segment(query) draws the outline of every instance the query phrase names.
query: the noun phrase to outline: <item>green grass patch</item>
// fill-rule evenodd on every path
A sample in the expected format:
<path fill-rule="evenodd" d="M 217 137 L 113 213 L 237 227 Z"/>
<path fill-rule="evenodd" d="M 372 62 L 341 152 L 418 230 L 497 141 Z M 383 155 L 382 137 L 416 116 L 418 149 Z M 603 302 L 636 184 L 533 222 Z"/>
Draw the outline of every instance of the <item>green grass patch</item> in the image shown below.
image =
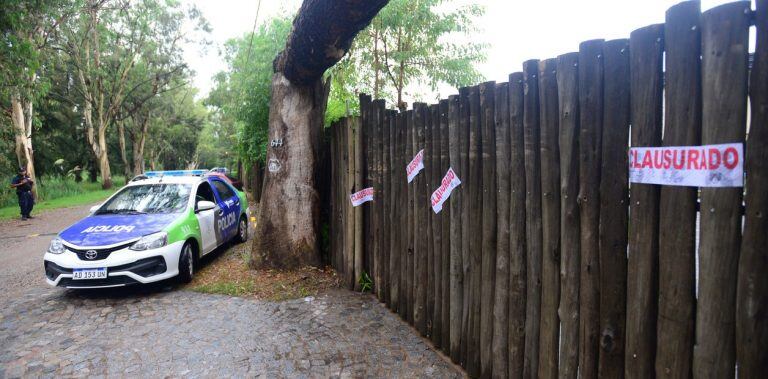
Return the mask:
<path fill-rule="evenodd" d="M 254 289 L 253 281 L 246 281 L 241 283 L 235 282 L 216 282 L 207 284 L 203 284 L 192 288 L 193 291 L 211 294 L 221 294 L 231 296 L 244 296 L 252 293 Z"/>
<path fill-rule="evenodd" d="M 248 261 L 245 257 L 250 255 L 251 241 L 243 244 L 233 245 L 226 250 L 215 255 L 204 258 L 204 262 L 196 273 L 192 282 L 183 287 L 190 290 L 203 293 L 243 297 L 272 301 L 279 301 L 316 296 L 319 292 L 341 287 L 341 280 L 334 270 L 327 268 L 306 267 L 293 270 L 253 270 L 249 268 Z"/>
<path fill-rule="evenodd" d="M 116 181 L 114 187 L 108 190 L 101 190 L 101 183 L 71 183 L 77 186 L 72 186 L 68 183 L 63 185 L 47 187 L 54 190 L 54 191 L 39 195 L 40 198 L 45 199 L 36 203 L 32 212 L 33 216 L 43 211 L 53 209 L 96 203 L 105 199 L 111 195 L 124 184 L 124 180 L 119 181 L 121 182 Z M 11 204 L 0 208 L 0 220 L 4 220 L 19 217 L 19 209 L 14 192 Z M 45 191 L 43 186 L 41 186 L 41 192 Z"/>

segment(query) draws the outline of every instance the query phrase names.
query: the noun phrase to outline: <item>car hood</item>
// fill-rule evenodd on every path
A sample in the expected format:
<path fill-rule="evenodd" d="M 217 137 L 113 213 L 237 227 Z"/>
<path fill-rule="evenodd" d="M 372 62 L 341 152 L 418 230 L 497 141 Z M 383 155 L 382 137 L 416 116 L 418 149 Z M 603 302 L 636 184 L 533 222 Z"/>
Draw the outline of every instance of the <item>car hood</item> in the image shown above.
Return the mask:
<path fill-rule="evenodd" d="M 92 247 L 114 245 L 160 231 L 181 215 L 177 214 L 144 214 L 142 215 L 92 215 L 83 219 L 61 232 L 59 236 L 65 241 L 71 244 L 84 247 Z"/>

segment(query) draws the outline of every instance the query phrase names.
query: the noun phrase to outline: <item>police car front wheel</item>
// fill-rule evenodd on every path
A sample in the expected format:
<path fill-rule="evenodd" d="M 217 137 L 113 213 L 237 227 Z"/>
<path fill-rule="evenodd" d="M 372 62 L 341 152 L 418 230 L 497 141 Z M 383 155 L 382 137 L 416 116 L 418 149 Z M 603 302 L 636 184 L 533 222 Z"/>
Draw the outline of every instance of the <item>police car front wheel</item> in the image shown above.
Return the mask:
<path fill-rule="evenodd" d="M 180 256 L 179 263 L 179 281 L 183 283 L 188 283 L 192 280 L 194 273 L 194 254 L 192 245 L 187 241 L 183 246 Z"/>
<path fill-rule="evenodd" d="M 236 238 L 236 242 L 238 243 L 242 243 L 247 241 L 248 237 L 248 227 L 247 220 L 245 216 L 241 216 L 241 217 L 238 223 L 238 230 Z"/>

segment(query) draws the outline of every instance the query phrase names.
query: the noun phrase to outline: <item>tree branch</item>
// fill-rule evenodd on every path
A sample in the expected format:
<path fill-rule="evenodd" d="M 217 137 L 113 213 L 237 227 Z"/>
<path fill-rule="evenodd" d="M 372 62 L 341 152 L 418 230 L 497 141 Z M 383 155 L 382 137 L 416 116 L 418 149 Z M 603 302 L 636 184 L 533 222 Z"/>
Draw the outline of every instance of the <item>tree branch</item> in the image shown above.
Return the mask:
<path fill-rule="evenodd" d="M 368 25 L 381 8 L 387 4 L 389 0 L 305 0 L 302 5 L 293 23 L 293 29 L 290 34 L 285 49 L 278 55 L 273 63 L 274 72 L 282 72 L 291 83 L 297 85 L 307 85 L 322 77 L 325 70 L 337 63 L 347 52 L 355 36 Z"/>

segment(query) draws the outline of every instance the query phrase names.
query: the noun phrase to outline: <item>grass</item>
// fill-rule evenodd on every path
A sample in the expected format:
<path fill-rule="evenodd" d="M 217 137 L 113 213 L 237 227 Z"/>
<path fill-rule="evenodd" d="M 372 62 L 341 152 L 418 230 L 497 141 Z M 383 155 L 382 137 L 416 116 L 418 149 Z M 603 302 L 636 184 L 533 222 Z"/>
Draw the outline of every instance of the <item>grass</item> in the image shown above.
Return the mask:
<path fill-rule="evenodd" d="M 33 217 L 37 213 L 47 210 L 95 203 L 105 199 L 112 194 L 113 194 L 116 189 L 112 189 L 108 190 L 102 190 L 84 193 L 45 201 L 35 204 L 32 213 Z M 10 206 L 8 207 L 0 208 L 0 220 L 10 219 L 12 218 L 19 217 L 19 210 L 18 206 Z"/>
<path fill-rule="evenodd" d="M 106 190 L 101 189 L 101 182 L 92 183 L 86 180 L 77 184 L 72 178 L 54 177 L 45 177 L 38 181 L 38 200 L 33 209 L 33 215 L 45 210 L 95 203 L 105 199 L 125 184 L 125 179 L 121 177 L 114 178 L 114 185 L 112 189 Z M 15 192 L 7 187 L 0 196 L 3 206 L 0 210 L 0 220 L 11 219 L 19 216 L 19 209 Z"/>
<path fill-rule="evenodd" d="M 234 246 L 224 251 L 214 253 L 212 259 L 205 258 L 200 270 L 196 274 L 192 282 L 184 287 L 197 292 L 251 298 L 272 301 L 279 301 L 314 296 L 321 292 L 334 288 L 339 288 L 341 284 L 340 279 L 334 270 L 327 268 L 306 267 L 295 270 L 251 270 L 248 266 L 251 242 Z"/>

